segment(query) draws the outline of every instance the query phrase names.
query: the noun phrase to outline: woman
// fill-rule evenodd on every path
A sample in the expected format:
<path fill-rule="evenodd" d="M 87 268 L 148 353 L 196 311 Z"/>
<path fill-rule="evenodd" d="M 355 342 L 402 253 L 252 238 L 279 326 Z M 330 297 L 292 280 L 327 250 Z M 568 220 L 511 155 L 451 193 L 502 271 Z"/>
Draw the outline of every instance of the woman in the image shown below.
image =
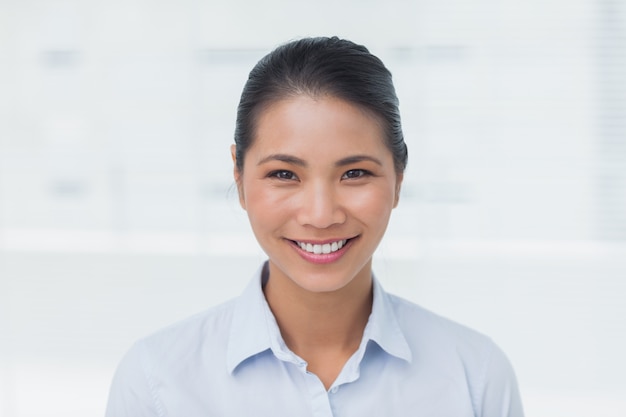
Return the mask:
<path fill-rule="evenodd" d="M 372 274 L 372 256 L 384 233 L 392 210 L 397 205 L 407 156 L 391 74 L 366 48 L 338 38 L 301 39 L 281 46 L 262 59 L 251 72 L 239 104 L 232 156 L 240 203 L 247 212 L 255 236 L 269 258 L 240 297 L 166 329 L 137 343 L 122 360 L 112 385 L 107 412 L 107 417 L 172 416 L 189 417 L 212 416 L 450 416 L 517 417 L 523 414 L 514 374 L 505 356 L 488 338 L 385 292 Z"/>

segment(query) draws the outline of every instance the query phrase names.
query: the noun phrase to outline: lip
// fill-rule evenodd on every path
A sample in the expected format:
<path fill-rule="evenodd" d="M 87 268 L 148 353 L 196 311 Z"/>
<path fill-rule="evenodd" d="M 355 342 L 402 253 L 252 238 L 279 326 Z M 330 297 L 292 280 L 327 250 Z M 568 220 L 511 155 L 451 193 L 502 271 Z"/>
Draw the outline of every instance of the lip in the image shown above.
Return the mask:
<path fill-rule="evenodd" d="M 328 264 L 339 260 L 347 251 L 351 247 L 353 242 L 359 237 L 355 236 L 351 238 L 336 239 L 316 240 L 295 240 L 287 239 L 290 244 L 303 259 L 314 264 Z M 342 248 L 334 252 L 326 254 L 316 254 L 308 252 L 300 248 L 296 242 L 308 243 L 321 245 L 346 239 L 347 241 Z"/>
<path fill-rule="evenodd" d="M 322 240 L 311 240 L 287 239 L 293 242 L 309 243 L 314 245 L 317 244 L 321 245 L 329 243 L 337 242 L 343 240 L 349 241 L 349 240 L 354 238 L 357 236 L 350 237 L 334 238 Z"/>

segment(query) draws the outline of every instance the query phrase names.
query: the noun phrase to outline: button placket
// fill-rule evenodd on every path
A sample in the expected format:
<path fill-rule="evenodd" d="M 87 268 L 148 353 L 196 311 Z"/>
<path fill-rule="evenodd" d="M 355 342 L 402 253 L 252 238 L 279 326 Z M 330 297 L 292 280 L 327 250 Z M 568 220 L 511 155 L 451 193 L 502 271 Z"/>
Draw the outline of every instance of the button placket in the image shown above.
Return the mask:
<path fill-rule="evenodd" d="M 316 417 L 333 417 L 333 414 L 328 393 L 321 381 L 316 375 L 310 372 L 306 372 L 304 375 L 305 382 L 308 388 L 310 396 L 313 416 Z"/>

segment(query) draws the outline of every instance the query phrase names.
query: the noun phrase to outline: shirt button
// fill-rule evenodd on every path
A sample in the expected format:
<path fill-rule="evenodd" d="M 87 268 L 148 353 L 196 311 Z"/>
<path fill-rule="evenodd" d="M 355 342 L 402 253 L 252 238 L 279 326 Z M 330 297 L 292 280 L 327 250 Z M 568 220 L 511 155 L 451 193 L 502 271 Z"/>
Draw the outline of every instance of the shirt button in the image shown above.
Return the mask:
<path fill-rule="evenodd" d="M 338 387 L 336 386 L 332 388 L 331 389 L 331 393 L 334 394 L 338 392 Z"/>

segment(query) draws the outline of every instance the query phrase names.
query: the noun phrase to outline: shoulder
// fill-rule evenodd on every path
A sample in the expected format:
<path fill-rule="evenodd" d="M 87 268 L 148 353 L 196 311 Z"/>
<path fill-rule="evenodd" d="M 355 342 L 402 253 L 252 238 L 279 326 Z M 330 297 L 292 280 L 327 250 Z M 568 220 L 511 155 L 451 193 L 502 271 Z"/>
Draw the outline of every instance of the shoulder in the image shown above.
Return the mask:
<path fill-rule="evenodd" d="M 510 362 L 506 355 L 491 338 L 478 331 L 432 312 L 412 302 L 394 295 L 388 295 L 399 324 L 408 343 L 418 366 L 424 366 L 425 362 L 435 364 L 438 372 L 445 372 L 462 377 L 466 384 L 476 416 L 499 416 L 503 409 L 509 410 L 505 415 L 512 417 L 523 415 L 515 374 Z"/>
<path fill-rule="evenodd" d="M 479 372 L 486 367 L 488 362 L 497 357 L 504 357 L 503 353 L 490 337 L 474 329 L 455 321 L 437 314 L 410 301 L 394 295 L 389 295 L 398 322 L 408 343 L 417 354 L 435 354 L 440 357 L 454 358 L 460 360 L 467 371 Z"/>
<path fill-rule="evenodd" d="M 409 339 L 431 340 L 434 343 L 446 346 L 453 346 L 457 349 L 479 350 L 484 349 L 491 349 L 494 345 L 490 338 L 480 332 L 450 319 L 446 318 L 403 298 L 392 294 L 388 294 L 389 300 L 392 306 L 399 324 L 408 340 Z"/>
<path fill-rule="evenodd" d="M 163 328 L 141 339 L 136 343 L 134 348 L 139 349 L 156 361 L 162 364 L 161 360 L 170 361 L 181 356 L 186 356 L 207 349 L 212 350 L 223 345 L 221 342 L 227 340 L 233 315 L 236 298 L 229 301 L 213 307 Z"/>
<path fill-rule="evenodd" d="M 234 299 L 172 324 L 136 341 L 124 356 L 117 369 L 117 373 L 135 374 L 137 377 L 176 374 L 180 372 L 182 367 L 202 363 L 204 356 L 209 355 L 213 358 L 225 357 L 228 337 L 233 314 L 235 300 Z"/>
<path fill-rule="evenodd" d="M 195 380 L 207 358 L 223 361 L 225 356 L 229 325 L 232 319 L 234 299 L 232 300 L 180 321 L 139 340 L 128 350 L 117 367 L 110 389 L 106 415 L 118 417 L 123 416 L 152 416 L 162 415 L 162 393 L 165 380 L 179 388 L 186 384 L 188 380 Z M 178 393 L 180 389 L 172 391 Z"/>

